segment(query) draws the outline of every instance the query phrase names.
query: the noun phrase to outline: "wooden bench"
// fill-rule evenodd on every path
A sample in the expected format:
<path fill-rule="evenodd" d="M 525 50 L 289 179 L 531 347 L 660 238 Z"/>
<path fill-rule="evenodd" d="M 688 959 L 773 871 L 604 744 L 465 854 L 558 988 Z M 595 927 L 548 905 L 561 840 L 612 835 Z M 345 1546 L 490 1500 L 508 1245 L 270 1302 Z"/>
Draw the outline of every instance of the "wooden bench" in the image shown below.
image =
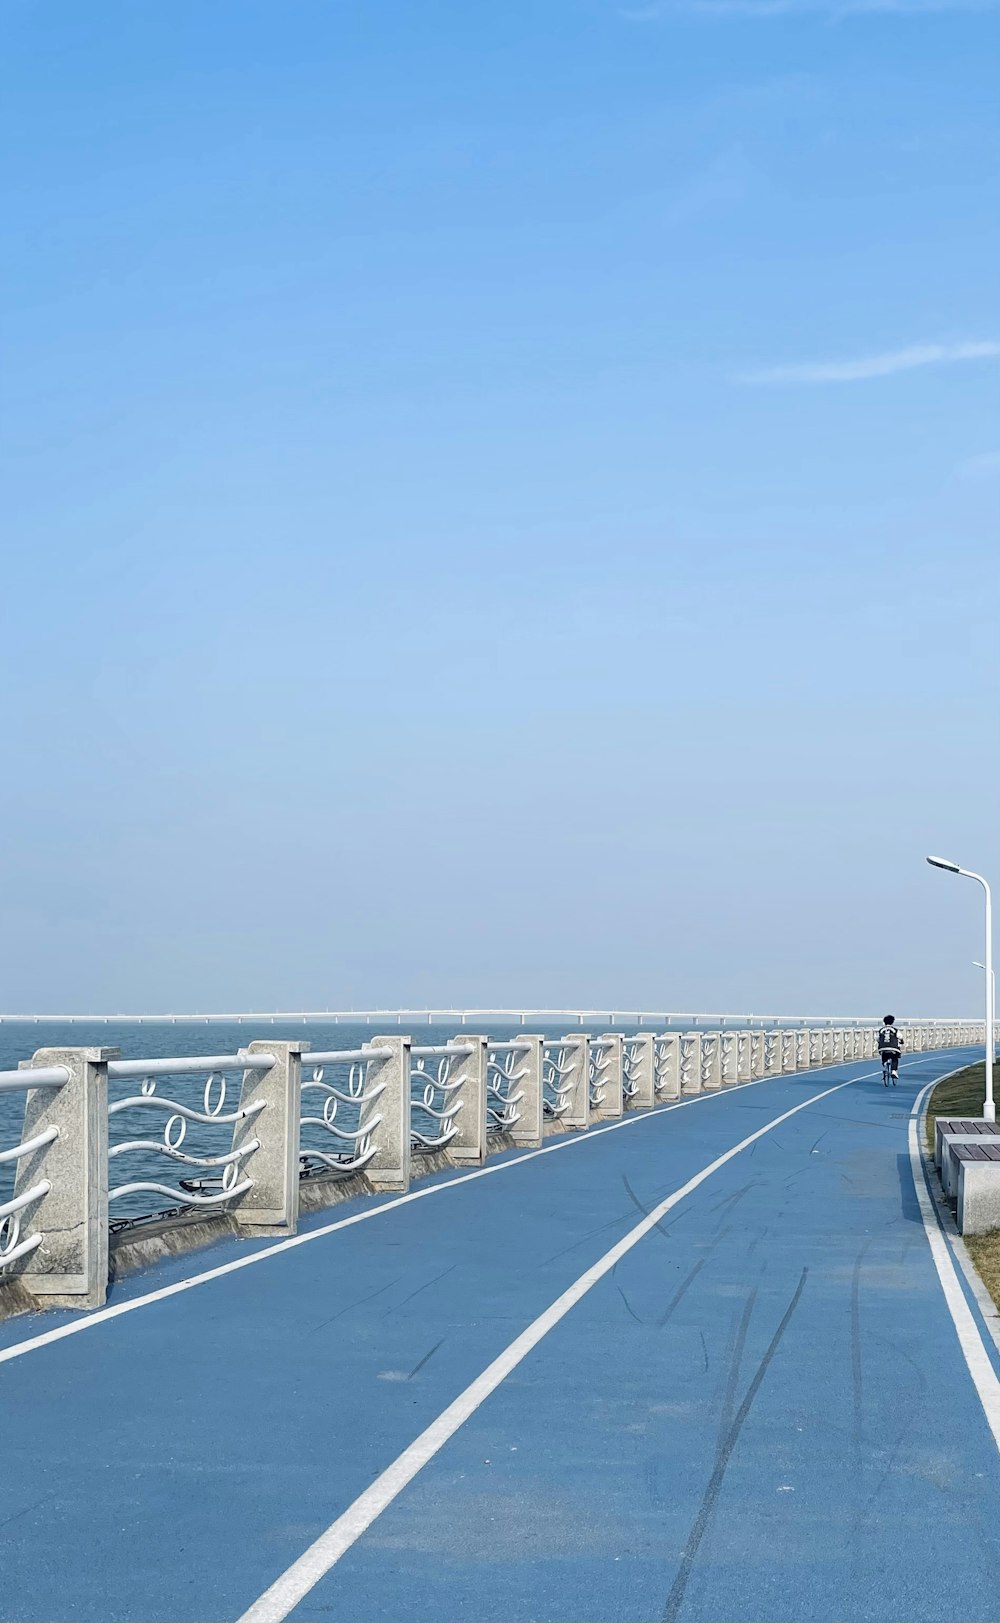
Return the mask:
<path fill-rule="evenodd" d="M 944 1150 L 943 1143 L 945 1137 L 955 1135 L 992 1136 L 1000 1133 L 1000 1124 L 986 1121 L 981 1118 L 948 1118 L 938 1117 L 935 1122 L 935 1142 L 934 1157 L 937 1168 L 941 1173 Z"/>
<path fill-rule="evenodd" d="M 979 1142 L 956 1144 L 949 1152 L 957 1165 L 957 1220 L 960 1234 L 979 1234 L 1000 1228 L 1000 1139 L 981 1135 Z"/>
<path fill-rule="evenodd" d="M 982 1145 L 1000 1141 L 1000 1127 L 993 1123 L 975 1123 L 974 1128 L 985 1129 L 985 1131 L 974 1130 L 954 1132 L 948 1131 L 942 1137 L 941 1161 L 939 1170 L 942 1187 L 949 1198 L 957 1199 L 958 1167 L 955 1151 L 959 1145 Z"/>

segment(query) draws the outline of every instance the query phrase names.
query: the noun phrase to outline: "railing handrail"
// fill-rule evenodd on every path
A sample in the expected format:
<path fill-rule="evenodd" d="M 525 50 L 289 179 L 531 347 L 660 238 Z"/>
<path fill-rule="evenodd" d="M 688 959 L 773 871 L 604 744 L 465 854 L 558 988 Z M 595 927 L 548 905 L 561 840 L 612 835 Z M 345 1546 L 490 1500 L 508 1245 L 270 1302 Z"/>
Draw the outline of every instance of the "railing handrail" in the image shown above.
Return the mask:
<path fill-rule="evenodd" d="M 272 1054 L 241 1051 L 235 1055 L 187 1056 L 131 1060 L 118 1060 L 107 1063 L 108 1080 L 118 1080 L 166 1075 L 195 1074 L 204 1071 L 243 1070 L 270 1070 L 276 1063 L 276 1056 Z"/>
<path fill-rule="evenodd" d="M 410 1050 L 411 1056 L 417 1058 L 442 1057 L 465 1057 L 475 1052 L 473 1045 L 454 1042 L 448 1042 L 443 1044 L 412 1046 Z"/>
<path fill-rule="evenodd" d="M 70 1071 L 64 1066 L 34 1067 L 27 1066 L 23 1069 L 17 1070 L 0 1071 L 0 1092 L 23 1092 L 37 1087 L 62 1088 L 70 1079 Z"/>
<path fill-rule="evenodd" d="M 377 1044 L 370 1044 L 358 1049 L 320 1051 L 316 1052 L 310 1051 L 303 1054 L 302 1061 L 304 1067 L 330 1065 L 341 1063 L 355 1064 L 376 1057 L 385 1057 L 391 1054 L 392 1050 Z"/>

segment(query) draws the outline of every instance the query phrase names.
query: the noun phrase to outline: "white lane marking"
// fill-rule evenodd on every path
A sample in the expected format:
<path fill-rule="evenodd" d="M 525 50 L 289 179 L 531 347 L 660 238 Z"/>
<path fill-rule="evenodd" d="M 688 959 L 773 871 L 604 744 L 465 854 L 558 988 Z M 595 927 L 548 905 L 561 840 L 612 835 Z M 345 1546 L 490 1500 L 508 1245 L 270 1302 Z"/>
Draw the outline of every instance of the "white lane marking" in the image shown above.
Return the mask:
<path fill-rule="evenodd" d="M 369 1221 L 408 1204 L 572 1146 L 589 1143 L 611 1131 L 615 1131 L 693 1105 L 731 1096 L 749 1087 L 814 1074 L 803 1072 L 767 1077 L 705 1093 L 667 1105 L 632 1113 L 606 1125 L 562 1137 L 531 1151 L 407 1193 L 325 1225 L 282 1240 L 270 1246 L 137 1297 L 95 1311 L 79 1319 L 0 1349 L 0 1365 L 59 1341 L 266 1260 L 359 1223 Z"/>
<path fill-rule="evenodd" d="M 919 1140 L 919 1112 L 923 1101 L 935 1083 L 928 1083 L 921 1091 L 914 1103 L 910 1118 L 908 1132 L 911 1173 L 924 1227 L 946 1303 L 952 1318 L 961 1349 L 981 1403 L 996 1446 L 1000 1451 L 1000 1385 L 959 1281 L 953 1261 L 928 1190 Z"/>
<path fill-rule="evenodd" d="M 501 1383 L 592 1288 L 678 1204 L 723 1166 L 783 1122 L 815 1103 L 865 1078 L 858 1076 L 813 1096 L 773 1119 L 721 1155 L 653 1209 L 534 1320 L 371 1484 L 330 1526 L 242 1615 L 237 1623 L 281 1623 Z"/>
<path fill-rule="evenodd" d="M 973 1263 L 950 1211 L 945 1203 L 934 1173 L 930 1170 L 933 1165 L 933 1158 L 927 1151 L 924 1131 L 929 1098 L 920 1111 L 918 1119 L 918 1137 L 926 1183 L 935 1214 L 948 1244 L 953 1262 L 957 1264 L 978 1307 L 982 1324 L 1000 1352 L 1000 1312 L 986 1288 Z M 929 1091 L 926 1087 L 919 1096 L 922 1100 Z M 943 1077 L 935 1079 L 931 1087 L 947 1078 Z"/>

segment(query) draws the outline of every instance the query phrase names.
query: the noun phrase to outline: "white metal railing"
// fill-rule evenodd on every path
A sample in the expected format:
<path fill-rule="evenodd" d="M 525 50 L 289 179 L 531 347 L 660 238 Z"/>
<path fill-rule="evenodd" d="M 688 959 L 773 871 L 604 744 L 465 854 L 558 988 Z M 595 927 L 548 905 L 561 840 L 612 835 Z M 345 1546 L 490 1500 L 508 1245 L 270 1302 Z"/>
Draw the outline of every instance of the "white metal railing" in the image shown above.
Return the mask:
<path fill-rule="evenodd" d="M 415 1046 L 411 1049 L 411 1084 L 410 1101 L 411 1145 L 417 1153 L 443 1150 L 457 1133 L 457 1117 L 465 1106 L 461 1094 L 464 1081 L 454 1075 L 459 1060 L 473 1052 L 471 1046 L 455 1042 L 442 1044 Z M 420 1124 L 414 1125 L 414 1115 Z"/>
<path fill-rule="evenodd" d="M 140 1091 L 108 1102 L 109 1129 L 122 1116 L 131 1130 L 133 1121 L 155 1120 L 163 1123 L 159 1137 L 110 1135 L 108 1204 L 132 1198 L 132 1216 L 153 1214 L 138 1211 L 134 1197 L 154 1194 L 166 1198 L 171 1207 L 210 1207 L 222 1205 L 249 1191 L 253 1183 L 242 1164 L 260 1147 L 256 1136 L 233 1146 L 231 1129 L 265 1109 L 263 1100 L 226 1110 L 229 1087 L 227 1074 L 267 1070 L 276 1063 L 272 1055 L 241 1052 L 235 1054 L 108 1062 L 108 1083 L 140 1079 Z M 142 1176 L 116 1185 L 111 1182 L 111 1165 L 137 1153 L 159 1157 L 190 1172 L 175 1185 Z M 205 1077 L 199 1107 L 187 1100 L 171 1098 L 156 1092 L 160 1077 L 176 1078 Z M 200 1153 L 187 1142 L 190 1125 L 213 1128 L 229 1128 L 229 1146 Z"/>
<path fill-rule="evenodd" d="M 700 1081 L 703 1089 L 711 1089 L 721 1085 L 721 1065 L 722 1053 L 720 1033 L 711 1032 L 701 1035 L 701 1060 Z"/>
<path fill-rule="evenodd" d="M 477 1164 L 505 1132 L 524 1145 L 540 1142 L 545 1115 L 550 1130 L 584 1130 L 596 1120 L 720 1087 L 863 1058 L 874 1051 L 872 1027 L 800 1027 L 792 1035 L 770 1030 L 568 1033 L 521 1037 L 455 1036 L 448 1041 L 414 1046 L 410 1036 L 381 1036 L 357 1048 L 302 1054 L 302 1043 L 262 1040 L 230 1054 L 120 1060 L 96 1048 L 40 1050 L 39 1065 L 0 1073 L 0 1283 L 16 1274 L 32 1280 L 35 1295 L 58 1291 L 102 1301 L 107 1281 L 107 1231 L 143 1218 L 211 1208 L 224 1210 L 241 1232 L 295 1232 L 302 1179 L 364 1173 L 370 1189 L 406 1189 L 411 1178 L 411 1154 L 447 1150 L 450 1164 Z M 906 1030 L 909 1052 L 983 1041 L 983 1025 L 940 1022 Z M 19 1095 L 26 1102 L 19 1132 L 6 1102 Z M 236 1075 L 242 1079 L 240 1096 L 229 1099 Z M 112 1177 L 102 1176 L 105 1148 Z"/>
<path fill-rule="evenodd" d="M 629 1102 L 637 1096 L 641 1061 L 641 1049 L 639 1043 L 626 1037 L 623 1042 L 622 1051 L 622 1082 L 623 1104 L 627 1108 Z"/>
<path fill-rule="evenodd" d="M 513 1040 L 489 1043 L 487 1049 L 487 1132 L 510 1132 L 522 1118 L 522 1111 L 518 1108 L 524 1101 L 523 1084 L 527 1074 L 525 1057 L 529 1050 L 529 1044 Z"/>
<path fill-rule="evenodd" d="M 701 1040 L 700 1035 L 696 1034 L 681 1033 L 679 1037 L 679 1061 L 682 1092 L 696 1091 L 700 1088 Z"/>
<path fill-rule="evenodd" d="M 562 1037 L 544 1041 L 542 1053 L 543 1112 L 546 1116 L 557 1120 L 565 1116 L 570 1108 L 577 1057 L 577 1039 L 573 1037 Z"/>
<path fill-rule="evenodd" d="M 591 1037 L 589 1045 L 588 1085 L 588 1099 L 591 1112 L 599 1112 L 605 1103 L 607 1091 L 611 1078 L 613 1044 L 603 1037 Z"/>
<path fill-rule="evenodd" d="M 654 1038 L 653 1066 L 654 1084 L 654 1094 L 659 1099 L 670 1097 L 679 1089 L 680 1068 L 679 1063 L 679 1034 L 663 1033 Z"/>
<path fill-rule="evenodd" d="M 18 1260 L 31 1254 L 44 1240 L 41 1232 L 23 1235 L 23 1226 L 28 1214 L 50 1193 L 52 1185 L 46 1177 L 38 1177 L 25 1188 L 0 1199 L 0 1274 Z M 70 1072 L 64 1067 L 38 1067 L 34 1071 L 0 1071 L 0 1093 L 23 1094 L 37 1087 L 59 1089 L 69 1081 Z M 43 1150 L 60 1136 L 58 1127 L 51 1125 L 43 1130 L 0 1150 L 0 1168 L 8 1169 L 16 1176 L 18 1164 Z M 7 1193 L 0 1184 L 0 1197 Z"/>
<path fill-rule="evenodd" d="M 321 1173 L 333 1176 L 350 1176 L 364 1171 L 377 1153 L 376 1135 L 384 1119 L 377 1107 L 386 1087 L 378 1078 L 379 1048 L 367 1045 L 359 1049 L 310 1053 L 302 1064 L 299 1162 L 305 1176 Z"/>

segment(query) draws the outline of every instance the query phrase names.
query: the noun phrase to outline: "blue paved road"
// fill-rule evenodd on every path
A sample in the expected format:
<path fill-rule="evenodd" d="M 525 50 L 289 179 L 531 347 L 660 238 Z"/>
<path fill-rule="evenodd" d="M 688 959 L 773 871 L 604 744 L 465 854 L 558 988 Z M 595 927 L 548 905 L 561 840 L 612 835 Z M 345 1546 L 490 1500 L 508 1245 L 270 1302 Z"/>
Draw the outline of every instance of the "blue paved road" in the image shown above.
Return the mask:
<path fill-rule="evenodd" d="M 670 1212 L 540 1343 L 291 1614 L 296 1619 L 405 1620 L 988 1620 L 1000 1619 L 1000 1460 L 947 1311 L 916 1205 L 907 1152 L 908 1114 L 918 1087 L 967 1057 L 942 1054 L 906 1061 L 900 1088 L 886 1092 L 868 1062 L 760 1084 L 644 1119 L 439 1192 L 0 1364 L 0 1437 L 6 1489 L 0 1509 L 0 1618 L 24 1620 L 235 1620 L 499 1353 L 650 1209 L 726 1150 L 802 1100 L 852 1076 L 864 1079 L 796 1114 L 724 1166 Z M 246 1252 L 223 1247 L 129 1282 L 130 1297 Z M 37 1322 L 4 1327 L 2 1345 L 38 1331 Z"/>

